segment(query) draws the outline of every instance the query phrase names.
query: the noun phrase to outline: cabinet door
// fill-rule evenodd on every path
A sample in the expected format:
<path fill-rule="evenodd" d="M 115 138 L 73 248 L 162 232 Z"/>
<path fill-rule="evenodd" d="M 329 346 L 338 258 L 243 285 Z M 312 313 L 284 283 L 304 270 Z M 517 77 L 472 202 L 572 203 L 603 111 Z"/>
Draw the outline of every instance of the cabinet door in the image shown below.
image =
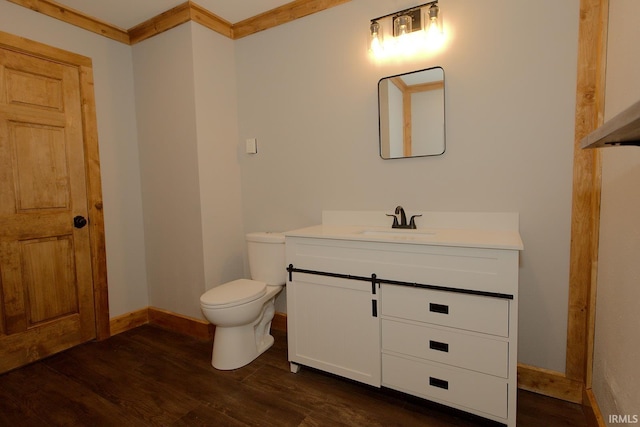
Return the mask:
<path fill-rule="evenodd" d="M 372 293 L 372 284 L 367 282 L 299 273 L 294 273 L 293 280 L 287 284 L 288 329 L 289 361 L 315 368 L 358 381 L 379 387 L 381 379 L 380 344 L 380 323 L 376 313 L 377 295 Z"/>

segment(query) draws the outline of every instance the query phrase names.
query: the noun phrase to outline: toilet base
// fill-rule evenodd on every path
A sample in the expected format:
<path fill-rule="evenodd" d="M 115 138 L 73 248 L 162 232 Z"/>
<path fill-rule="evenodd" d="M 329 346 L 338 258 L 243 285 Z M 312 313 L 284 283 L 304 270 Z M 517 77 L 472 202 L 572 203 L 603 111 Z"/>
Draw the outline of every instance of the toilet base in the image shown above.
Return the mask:
<path fill-rule="evenodd" d="M 275 295 L 267 295 L 271 298 L 264 305 L 260 315 L 255 322 L 244 325 L 228 327 L 216 326 L 212 355 L 212 366 L 219 370 L 231 370 L 240 368 L 250 363 L 267 350 L 274 344 L 275 340 L 270 333 L 271 322 L 275 314 Z M 280 287 L 271 291 L 276 295 L 280 291 Z"/>
<path fill-rule="evenodd" d="M 212 356 L 212 366 L 219 370 L 231 370 L 240 368 L 250 363 L 267 350 L 274 344 L 275 340 L 273 336 L 269 334 L 263 337 L 262 343 L 257 346 L 255 340 L 254 325 L 248 325 L 248 327 L 234 327 L 228 328 L 216 327 L 214 341 Z M 248 329 L 248 331 L 238 331 L 238 328 Z"/>

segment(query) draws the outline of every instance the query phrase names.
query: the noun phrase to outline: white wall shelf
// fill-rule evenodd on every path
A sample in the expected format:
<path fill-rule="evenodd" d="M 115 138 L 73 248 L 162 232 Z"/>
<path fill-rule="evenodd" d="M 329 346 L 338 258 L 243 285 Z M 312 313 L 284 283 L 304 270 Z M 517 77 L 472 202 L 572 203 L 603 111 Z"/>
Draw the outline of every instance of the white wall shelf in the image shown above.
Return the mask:
<path fill-rule="evenodd" d="M 581 148 L 595 148 L 611 146 L 640 146 L 640 100 L 625 110 L 620 113 L 586 136 L 581 141 Z"/>

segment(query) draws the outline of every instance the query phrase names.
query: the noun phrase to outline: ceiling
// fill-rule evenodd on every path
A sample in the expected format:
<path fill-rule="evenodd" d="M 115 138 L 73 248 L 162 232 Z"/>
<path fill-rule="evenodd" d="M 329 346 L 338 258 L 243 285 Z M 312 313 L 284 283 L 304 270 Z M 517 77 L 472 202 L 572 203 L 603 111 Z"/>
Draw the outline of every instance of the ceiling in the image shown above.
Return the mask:
<path fill-rule="evenodd" d="M 185 3 L 186 0 L 110 0 L 106 1 L 90 0 L 56 0 L 56 2 L 87 15 L 98 19 L 104 22 L 127 30 L 178 5 Z M 194 2 L 221 18 L 233 24 L 291 2 L 293 0 L 198 0 Z"/>

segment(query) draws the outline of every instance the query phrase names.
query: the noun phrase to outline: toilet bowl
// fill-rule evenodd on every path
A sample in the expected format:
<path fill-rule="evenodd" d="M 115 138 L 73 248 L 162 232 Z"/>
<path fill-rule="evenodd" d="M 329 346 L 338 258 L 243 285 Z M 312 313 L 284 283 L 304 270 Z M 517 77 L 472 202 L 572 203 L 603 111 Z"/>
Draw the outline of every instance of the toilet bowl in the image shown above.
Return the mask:
<path fill-rule="evenodd" d="M 283 289 L 286 279 L 284 247 L 284 235 L 280 233 L 250 233 L 246 236 L 250 270 L 252 279 L 239 279 L 215 287 L 204 293 L 200 299 L 201 309 L 206 319 L 216 326 L 212 354 L 212 367 L 223 370 L 237 369 L 248 364 L 273 345 L 274 339 L 270 332 L 271 322 L 275 313 L 275 297 Z"/>

